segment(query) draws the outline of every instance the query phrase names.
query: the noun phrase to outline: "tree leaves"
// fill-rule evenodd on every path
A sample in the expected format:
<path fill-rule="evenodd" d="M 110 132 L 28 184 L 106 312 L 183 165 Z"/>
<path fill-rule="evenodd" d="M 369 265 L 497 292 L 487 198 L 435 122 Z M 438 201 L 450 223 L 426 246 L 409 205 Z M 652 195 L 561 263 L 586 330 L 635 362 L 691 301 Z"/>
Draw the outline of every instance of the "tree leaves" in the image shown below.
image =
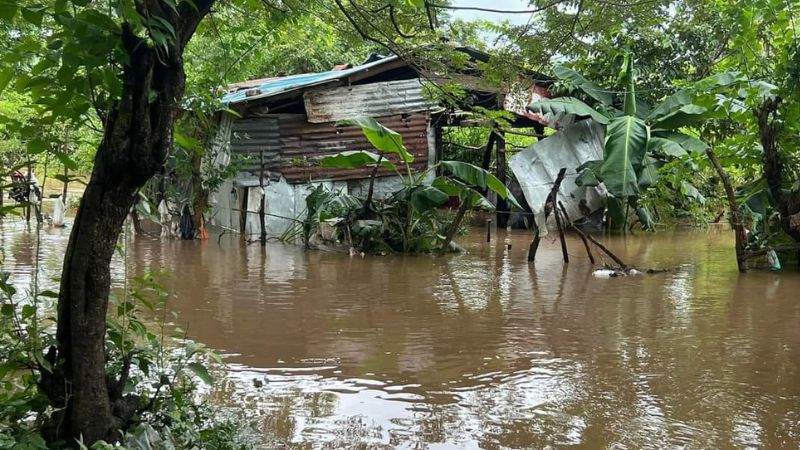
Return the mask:
<path fill-rule="evenodd" d="M 351 125 L 361 127 L 364 134 L 370 142 L 377 150 L 398 155 L 402 161 L 409 163 L 414 161 L 414 158 L 403 144 L 403 139 L 400 134 L 378 123 L 374 118 L 368 117 L 357 117 L 355 118 L 347 119 L 337 122 L 336 126 L 346 126 Z"/>
<path fill-rule="evenodd" d="M 210 374 L 205 366 L 197 362 L 192 362 L 187 365 L 187 368 L 195 374 L 199 378 L 205 383 L 210 385 L 214 383 L 214 378 Z"/>
<path fill-rule="evenodd" d="M 587 79 L 580 73 L 565 66 L 559 65 L 552 69 L 557 77 L 568 82 L 572 86 L 584 92 L 592 98 L 607 106 L 611 106 L 613 102 L 613 98 L 611 94 Z"/>
<path fill-rule="evenodd" d="M 11 21 L 14 17 L 18 9 L 18 5 L 16 0 L 0 0 L 0 20 Z"/>
<path fill-rule="evenodd" d="M 478 187 L 482 189 L 488 189 L 494 192 L 502 198 L 507 200 L 516 207 L 522 209 L 521 207 L 511 192 L 499 179 L 489 172 L 481 168 L 468 163 L 457 161 L 442 161 L 442 167 L 454 176 L 469 185 Z"/>
<path fill-rule="evenodd" d="M 600 176 L 609 192 L 616 197 L 621 198 L 631 196 L 638 196 L 639 192 L 637 170 L 641 165 L 646 154 L 649 137 L 649 129 L 643 120 L 630 116 L 624 116 L 612 120 L 608 127 L 604 156 L 604 161 L 600 168 Z"/>
<path fill-rule="evenodd" d="M 529 105 L 528 109 L 535 114 L 539 114 L 567 115 L 571 114 L 580 117 L 590 117 L 599 123 L 606 125 L 611 121 L 607 116 L 595 110 L 577 98 L 569 97 L 559 97 L 559 98 L 537 101 Z"/>
<path fill-rule="evenodd" d="M 372 152 L 364 151 L 346 151 L 332 155 L 323 157 L 320 161 L 320 166 L 330 168 L 350 169 L 359 168 L 371 165 L 375 165 L 381 159 L 380 156 Z M 381 166 L 389 169 L 396 170 L 396 166 L 390 161 L 383 159 L 381 162 Z"/>

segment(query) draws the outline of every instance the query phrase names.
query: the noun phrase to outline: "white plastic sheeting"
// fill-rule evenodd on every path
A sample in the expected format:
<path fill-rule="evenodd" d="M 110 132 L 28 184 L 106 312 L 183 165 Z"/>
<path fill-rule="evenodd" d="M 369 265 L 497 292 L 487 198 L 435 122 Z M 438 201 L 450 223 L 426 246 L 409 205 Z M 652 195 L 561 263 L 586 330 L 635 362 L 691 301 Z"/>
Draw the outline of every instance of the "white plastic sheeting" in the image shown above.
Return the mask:
<path fill-rule="evenodd" d="M 55 201 L 54 211 L 52 218 L 52 225 L 56 227 L 61 227 L 65 226 L 65 204 L 60 195 Z"/>
<path fill-rule="evenodd" d="M 571 219 L 575 220 L 604 207 L 605 201 L 605 191 L 601 184 L 600 188 L 579 187 L 574 183 L 577 176 L 576 169 L 585 162 L 603 159 L 604 132 L 602 126 L 591 120 L 586 120 L 568 126 L 555 134 L 536 143 L 527 149 L 520 152 L 511 159 L 510 166 L 518 181 L 526 199 L 532 210 L 541 235 L 547 235 L 547 227 L 542 225 L 544 221 L 544 204 L 562 167 L 567 169 L 558 197 L 565 207 Z"/>

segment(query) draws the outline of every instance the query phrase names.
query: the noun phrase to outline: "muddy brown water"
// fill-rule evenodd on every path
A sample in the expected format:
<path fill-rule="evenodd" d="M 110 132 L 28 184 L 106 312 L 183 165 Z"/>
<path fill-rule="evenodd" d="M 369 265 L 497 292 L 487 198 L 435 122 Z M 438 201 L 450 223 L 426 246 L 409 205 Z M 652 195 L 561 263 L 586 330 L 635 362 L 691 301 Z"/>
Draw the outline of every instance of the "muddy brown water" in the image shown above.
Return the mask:
<path fill-rule="evenodd" d="M 508 236 L 512 247 L 507 249 L 501 235 L 486 245 L 482 231 L 460 238 L 468 254 L 444 257 L 360 257 L 307 251 L 282 244 L 242 245 L 233 235 L 198 243 L 140 238 L 129 244 L 128 271 L 163 270 L 174 274 L 167 283 L 174 294 L 170 307 L 189 336 L 223 353 L 228 369 L 209 394 L 214 403 L 244 412 L 266 448 L 589 448 L 796 448 L 800 447 L 800 276 L 797 272 L 737 274 L 729 231 L 718 228 L 603 239 L 633 265 L 674 268 L 670 273 L 614 279 L 594 279 L 578 240 L 569 240 L 572 263 L 564 267 L 556 240 L 545 239 L 535 266 L 525 260 L 530 236 L 517 231 Z M 4 270 L 11 270 L 19 285 L 29 282 L 37 239 L 17 221 L 6 221 L 0 225 L 0 243 L 6 255 Z M 41 280 L 57 276 L 69 230 L 45 230 L 41 237 Z M 115 261 L 114 276 L 119 281 L 124 273 L 120 261 Z"/>

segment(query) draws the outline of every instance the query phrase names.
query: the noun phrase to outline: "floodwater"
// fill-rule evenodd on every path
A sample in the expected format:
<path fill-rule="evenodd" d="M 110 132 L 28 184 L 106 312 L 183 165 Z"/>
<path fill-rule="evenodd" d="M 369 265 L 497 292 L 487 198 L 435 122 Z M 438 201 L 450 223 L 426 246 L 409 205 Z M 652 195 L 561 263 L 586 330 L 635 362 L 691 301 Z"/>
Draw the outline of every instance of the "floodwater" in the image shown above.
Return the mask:
<path fill-rule="evenodd" d="M 553 235 L 543 242 L 535 265 L 525 261 L 530 236 L 518 231 L 510 235 L 511 249 L 505 247 L 502 234 L 487 245 L 482 232 L 460 238 L 469 253 L 445 257 L 357 256 L 312 252 L 279 244 L 243 244 L 231 235 L 201 243 L 139 238 L 129 244 L 127 271 L 163 270 L 174 274 L 167 283 L 175 295 L 170 305 L 190 337 L 225 354 L 227 371 L 209 393 L 214 403 L 243 410 L 267 448 L 400 448 L 410 449 L 531 448 L 796 448 L 800 447 L 800 277 L 796 271 L 736 273 L 730 232 L 717 228 L 603 239 L 630 264 L 674 269 L 668 273 L 613 279 L 595 279 L 578 240 L 568 240 L 573 261 L 566 267 Z M 17 223 L 5 222 L 0 229 L 6 264 L 19 280 L 30 275 L 36 238 Z M 49 230 L 42 235 L 42 279 L 56 276 L 66 242 L 66 231 Z M 119 281 L 123 272 L 118 260 L 114 274 Z"/>

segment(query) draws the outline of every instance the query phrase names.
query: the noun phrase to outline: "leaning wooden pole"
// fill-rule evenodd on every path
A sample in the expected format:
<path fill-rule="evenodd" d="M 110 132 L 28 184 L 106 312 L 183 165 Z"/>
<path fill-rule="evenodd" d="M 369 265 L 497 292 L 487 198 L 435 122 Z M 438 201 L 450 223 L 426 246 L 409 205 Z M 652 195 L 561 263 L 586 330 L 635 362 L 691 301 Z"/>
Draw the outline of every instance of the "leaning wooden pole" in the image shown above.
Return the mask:
<path fill-rule="evenodd" d="M 564 231 L 564 227 L 561 220 L 561 215 L 556 205 L 555 200 L 551 200 L 551 207 L 552 207 L 559 234 L 559 236 L 562 252 L 563 259 L 565 264 L 569 264 L 569 257 Z"/>
<path fill-rule="evenodd" d="M 742 216 L 737 204 L 734 190 L 729 176 L 722 166 L 718 157 L 710 146 L 706 151 L 706 155 L 714 167 L 723 184 L 725 190 L 731 217 L 731 221 L 735 234 L 735 249 L 738 269 L 740 273 L 746 271 L 746 257 L 745 252 L 746 234 L 743 223 Z"/>
<path fill-rule="evenodd" d="M 551 199 L 557 199 L 557 195 L 566 172 L 566 168 L 562 168 L 559 172 L 550 193 L 543 206 L 544 210 L 544 218 L 542 224 L 535 223 L 535 235 L 534 240 L 529 247 L 528 260 L 530 262 L 534 261 L 540 242 L 540 236 L 539 236 L 541 227 L 546 227 L 546 223 L 550 212 L 547 208 L 548 203 L 550 203 Z"/>
<path fill-rule="evenodd" d="M 558 204 L 567 224 L 578 234 L 582 241 L 586 250 L 589 259 L 591 264 L 595 264 L 595 259 L 593 254 L 589 243 L 585 233 L 573 224 L 562 202 L 559 201 Z"/>

